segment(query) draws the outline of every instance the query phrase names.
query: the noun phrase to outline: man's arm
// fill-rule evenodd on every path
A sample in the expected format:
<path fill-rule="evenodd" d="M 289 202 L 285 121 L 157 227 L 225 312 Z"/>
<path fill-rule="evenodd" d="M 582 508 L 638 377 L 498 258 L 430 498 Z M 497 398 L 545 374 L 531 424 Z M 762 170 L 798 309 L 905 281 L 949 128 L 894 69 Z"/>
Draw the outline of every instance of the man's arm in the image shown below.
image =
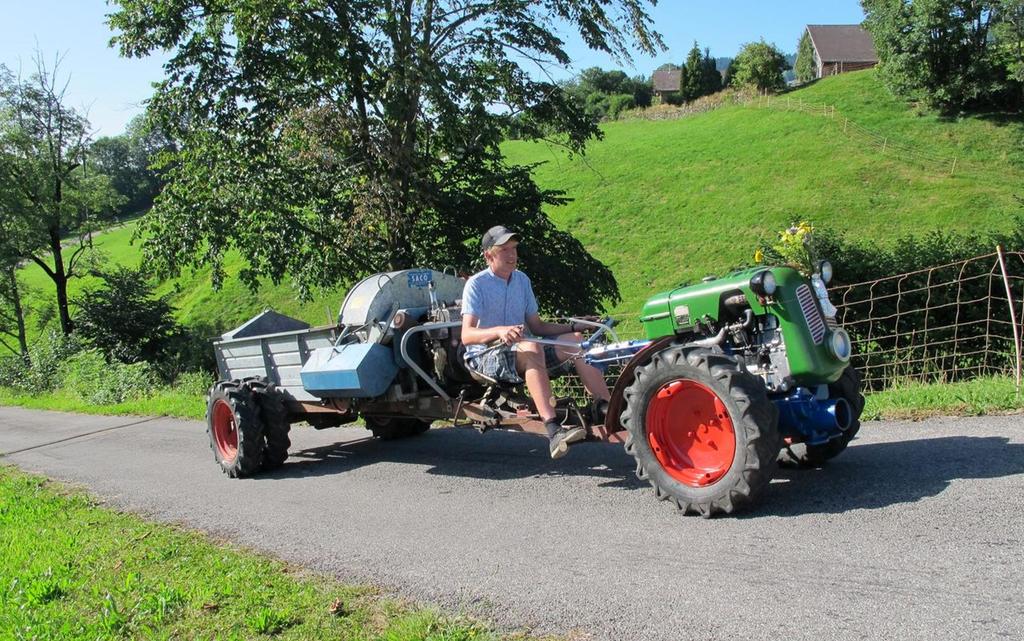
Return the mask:
<path fill-rule="evenodd" d="M 574 332 L 583 329 L 576 324 L 564 324 L 544 322 L 537 313 L 527 315 L 527 325 L 531 333 L 539 337 L 551 337 Z"/>
<path fill-rule="evenodd" d="M 498 326 L 487 328 L 481 328 L 477 327 L 479 320 L 474 314 L 464 314 L 462 318 L 462 326 L 461 335 L 462 341 L 465 345 L 482 344 L 488 344 L 499 340 L 510 345 L 521 340 L 523 333 L 521 326 Z"/>

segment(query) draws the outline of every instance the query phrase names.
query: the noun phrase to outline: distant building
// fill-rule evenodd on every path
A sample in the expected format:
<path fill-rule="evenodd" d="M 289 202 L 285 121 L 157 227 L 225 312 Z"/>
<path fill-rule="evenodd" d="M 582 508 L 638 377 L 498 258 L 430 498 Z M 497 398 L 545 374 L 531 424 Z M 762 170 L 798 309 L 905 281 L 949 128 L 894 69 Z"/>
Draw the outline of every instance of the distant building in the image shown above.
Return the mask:
<path fill-rule="evenodd" d="M 879 63 L 871 36 L 861 25 L 807 25 L 807 30 L 812 44 L 817 78 L 873 67 Z"/>
<path fill-rule="evenodd" d="M 653 73 L 653 92 L 659 99 L 664 100 L 665 94 L 678 92 L 681 91 L 682 79 L 682 70 L 660 70 Z"/>

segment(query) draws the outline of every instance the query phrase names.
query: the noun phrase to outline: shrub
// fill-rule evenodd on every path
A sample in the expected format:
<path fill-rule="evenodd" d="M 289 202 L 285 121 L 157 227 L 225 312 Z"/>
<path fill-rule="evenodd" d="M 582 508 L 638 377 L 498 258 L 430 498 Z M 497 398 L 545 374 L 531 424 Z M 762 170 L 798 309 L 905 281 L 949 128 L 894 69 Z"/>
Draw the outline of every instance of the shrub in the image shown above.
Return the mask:
<path fill-rule="evenodd" d="M 620 113 L 625 110 L 636 108 L 636 103 L 633 96 L 628 94 L 616 94 L 608 97 L 607 105 L 607 116 L 612 119 L 617 119 Z"/>
<path fill-rule="evenodd" d="M 173 385 L 175 391 L 188 396 L 201 397 L 205 396 L 215 381 L 215 377 L 204 371 L 194 371 L 192 372 L 185 372 L 178 376 Z"/>
<path fill-rule="evenodd" d="M 20 381 L 24 380 L 25 376 L 25 371 L 28 367 L 27 363 L 19 357 L 14 355 L 0 357 L 0 387 L 4 387 L 17 389 Z"/>
<path fill-rule="evenodd" d="M 0 386 L 30 393 L 41 393 L 53 390 L 61 386 L 60 368 L 65 361 L 81 350 L 81 343 L 73 336 L 68 337 L 56 330 L 51 330 L 48 334 L 36 341 L 30 348 L 30 365 L 20 358 L 16 357 L 4 359 L 0 365 Z"/>
<path fill-rule="evenodd" d="M 179 326 L 178 330 L 169 340 L 166 352 L 156 366 L 163 380 L 168 382 L 173 381 L 183 374 L 189 372 L 198 372 L 211 373 L 216 372 L 217 366 L 210 340 L 219 333 L 211 325 L 203 323 L 189 326 Z"/>
<path fill-rule="evenodd" d="M 153 390 L 156 377 L 152 367 L 146 362 L 127 364 L 116 361 L 108 362 L 102 353 L 96 349 L 90 349 L 74 355 L 65 361 L 60 369 L 63 388 L 68 392 L 88 402 L 103 405 L 119 403 L 148 396 Z"/>

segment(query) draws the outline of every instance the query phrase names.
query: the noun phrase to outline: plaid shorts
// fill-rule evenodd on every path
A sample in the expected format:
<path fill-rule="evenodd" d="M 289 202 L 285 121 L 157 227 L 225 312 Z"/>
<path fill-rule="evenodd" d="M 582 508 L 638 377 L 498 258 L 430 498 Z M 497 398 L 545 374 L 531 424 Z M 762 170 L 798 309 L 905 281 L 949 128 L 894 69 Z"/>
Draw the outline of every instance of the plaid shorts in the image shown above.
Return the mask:
<path fill-rule="evenodd" d="M 497 381 L 518 385 L 525 381 L 517 372 L 516 365 L 515 346 L 502 345 L 475 356 L 467 356 L 467 364 L 469 368 L 487 377 Z M 572 361 L 565 363 L 558 358 L 554 345 L 544 345 L 545 364 L 547 369 L 553 376 L 566 374 L 572 366 Z"/>

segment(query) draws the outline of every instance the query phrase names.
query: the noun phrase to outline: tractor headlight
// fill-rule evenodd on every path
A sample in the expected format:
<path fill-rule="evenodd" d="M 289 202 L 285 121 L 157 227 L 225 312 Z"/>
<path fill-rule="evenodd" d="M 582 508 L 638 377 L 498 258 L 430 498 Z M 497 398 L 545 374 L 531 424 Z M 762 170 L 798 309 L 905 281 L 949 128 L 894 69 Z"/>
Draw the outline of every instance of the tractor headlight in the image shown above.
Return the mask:
<path fill-rule="evenodd" d="M 752 277 L 749 284 L 754 293 L 762 297 L 774 295 L 777 289 L 777 282 L 775 277 L 771 271 L 765 270 L 757 273 Z"/>
<path fill-rule="evenodd" d="M 825 259 L 818 264 L 818 271 L 823 282 L 827 285 L 832 280 L 833 274 L 833 268 L 830 262 Z"/>
<path fill-rule="evenodd" d="M 829 340 L 829 348 L 835 358 L 842 362 L 847 362 L 850 358 L 852 351 L 852 343 L 849 335 L 844 329 L 838 328 L 832 331 Z"/>

